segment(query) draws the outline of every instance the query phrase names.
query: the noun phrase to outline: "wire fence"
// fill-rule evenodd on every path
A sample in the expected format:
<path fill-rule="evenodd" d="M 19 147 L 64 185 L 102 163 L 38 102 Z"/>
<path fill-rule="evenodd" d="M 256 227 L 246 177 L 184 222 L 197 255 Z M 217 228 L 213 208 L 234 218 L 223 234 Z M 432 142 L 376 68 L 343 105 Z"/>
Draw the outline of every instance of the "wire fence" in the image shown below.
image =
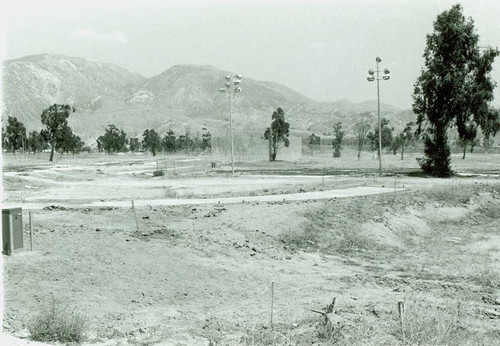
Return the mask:
<path fill-rule="evenodd" d="M 269 160 L 269 141 L 264 139 L 260 136 L 244 134 L 246 135 L 239 135 L 234 137 L 234 158 L 235 162 L 251 163 Z M 277 157 L 277 160 L 294 161 L 300 159 L 302 156 L 302 139 L 299 137 L 289 137 L 290 144 L 287 148 L 283 143 L 279 146 Z M 231 147 L 230 138 L 226 137 L 216 137 L 212 139 L 212 152 L 211 154 L 214 159 L 223 162 L 229 162 L 231 158 Z"/>

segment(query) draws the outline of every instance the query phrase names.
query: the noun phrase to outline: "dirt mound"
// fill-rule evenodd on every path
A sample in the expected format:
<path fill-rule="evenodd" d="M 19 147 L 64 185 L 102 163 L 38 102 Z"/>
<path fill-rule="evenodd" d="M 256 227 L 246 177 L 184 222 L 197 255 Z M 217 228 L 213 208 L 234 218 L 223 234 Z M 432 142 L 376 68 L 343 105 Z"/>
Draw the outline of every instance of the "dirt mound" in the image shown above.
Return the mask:
<path fill-rule="evenodd" d="M 451 222 L 456 222 L 462 219 L 474 219 L 478 213 L 483 213 L 490 211 L 496 207 L 500 210 L 500 199 L 496 193 L 481 193 L 471 197 L 467 204 L 456 206 L 450 206 L 441 204 L 437 202 L 423 206 L 415 206 L 405 211 L 397 211 L 397 206 L 393 206 L 393 211 L 384 213 L 382 217 L 377 217 L 362 224 L 359 228 L 363 236 L 369 238 L 380 245 L 398 248 L 404 246 L 405 241 L 426 235 L 432 230 L 432 225 Z"/>

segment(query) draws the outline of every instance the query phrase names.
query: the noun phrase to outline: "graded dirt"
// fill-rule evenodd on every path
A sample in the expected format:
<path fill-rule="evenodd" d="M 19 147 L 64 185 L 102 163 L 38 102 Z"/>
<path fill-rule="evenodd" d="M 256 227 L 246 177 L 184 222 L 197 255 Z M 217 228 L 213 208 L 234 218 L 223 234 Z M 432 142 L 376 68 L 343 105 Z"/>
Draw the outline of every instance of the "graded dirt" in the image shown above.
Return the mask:
<path fill-rule="evenodd" d="M 271 287 L 273 282 L 273 326 L 284 326 L 291 345 L 325 341 L 318 337 L 316 326 L 322 318 L 310 309 L 319 310 L 336 297 L 337 315 L 349 324 L 365 318 L 387 330 L 387 343 L 394 344 L 400 341 L 388 325 L 397 320 L 397 302 L 417 300 L 445 307 L 460 301 L 463 327 L 487 344 L 500 340 L 497 320 L 485 312 L 499 310 L 493 297 L 500 296 L 500 214 L 499 179 L 462 178 L 458 187 L 456 181 L 405 177 L 385 177 L 258 176 L 243 174 L 233 177 L 207 174 L 199 177 L 155 178 L 132 171 L 122 174 L 117 171 L 100 174 L 95 166 L 83 166 L 4 173 L 4 203 L 39 203 L 48 207 L 33 211 L 33 251 L 29 251 L 29 228 L 25 226 L 25 251 L 3 258 L 4 296 L 4 331 L 16 335 L 26 329 L 31 318 L 54 298 L 70 308 L 86 314 L 86 337 L 89 344 L 249 345 L 270 326 Z M 135 210 L 111 204 L 88 206 L 94 202 L 111 202 L 152 199 L 245 197 L 334 190 L 349 187 L 395 188 L 399 190 L 379 195 L 290 201 L 247 201 L 243 203 L 210 203 L 202 205 L 144 205 Z M 457 190 L 462 191 L 458 199 L 450 201 L 442 196 Z"/>

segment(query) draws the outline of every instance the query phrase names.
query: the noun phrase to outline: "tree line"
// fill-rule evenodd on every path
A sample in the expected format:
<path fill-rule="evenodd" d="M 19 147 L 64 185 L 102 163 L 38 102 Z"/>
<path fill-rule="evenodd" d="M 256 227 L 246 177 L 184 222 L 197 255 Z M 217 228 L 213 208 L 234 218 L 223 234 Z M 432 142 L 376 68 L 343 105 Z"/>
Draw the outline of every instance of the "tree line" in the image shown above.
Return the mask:
<path fill-rule="evenodd" d="M 176 135 L 172 128 L 162 137 L 153 129 L 148 129 L 144 130 L 141 141 L 138 137 L 128 138 L 126 133 L 114 125 L 108 125 L 105 130 L 105 133 L 97 138 L 97 147 L 99 152 L 105 152 L 110 154 L 129 151 L 133 152 L 142 151 L 150 151 L 154 157 L 158 152 L 173 153 L 196 153 L 211 152 L 212 145 L 211 142 L 211 134 L 206 127 L 203 127 L 201 137 L 199 135 L 193 136 L 189 129 L 186 129 L 184 134 Z"/>
<path fill-rule="evenodd" d="M 41 121 L 43 128 L 39 131 L 33 131 L 26 135 L 26 126 L 15 117 L 8 116 L 5 130 L 2 126 L 2 147 L 14 153 L 20 150 L 24 152 L 39 153 L 50 148 L 50 156 L 49 160 L 53 161 L 55 151 L 62 153 L 76 153 L 82 151 L 85 145 L 79 136 L 73 133 L 67 122 L 70 113 L 76 110 L 68 105 L 55 104 L 42 111 L 41 117 Z"/>
<path fill-rule="evenodd" d="M 285 121 L 285 114 L 282 108 L 278 108 L 272 113 L 271 120 L 271 125 L 264 131 L 264 139 L 269 140 L 269 161 L 275 161 L 280 147 L 282 146 L 289 147 L 289 132 L 290 124 Z M 382 118 L 381 125 L 382 149 L 390 148 L 395 156 L 399 150 L 401 153 L 401 159 L 403 159 L 405 150 L 416 141 L 417 137 L 414 132 L 415 122 L 408 123 L 400 133 L 393 135 L 394 128 L 389 127 L 389 120 Z M 355 124 L 353 128 L 356 144 L 358 151 L 358 159 L 360 159 L 363 148 L 367 143 L 371 150 L 378 150 L 379 145 L 378 140 L 378 126 L 374 126 L 372 131 L 369 132 L 372 127 L 371 113 L 363 113 L 360 118 Z M 332 148 L 332 153 L 334 158 L 340 157 L 345 141 L 345 136 L 346 132 L 342 130 L 342 122 L 336 122 L 333 127 L 333 133 L 334 137 L 331 142 Z M 312 156 L 321 144 L 321 137 L 313 133 L 305 140 Z"/>
<path fill-rule="evenodd" d="M 2 127 L 2 148 L 15 154 L 19 149 L 24 152 L 39 153 L 50 149 L 50 156 L 49 161 L 53 161 L 55 152 L 63 153 L 77 153 L 83 151 L 91 152 L 91 148 L 84 143 L 72 130 L 68 124 L 69 113 L 76 111 L 72 106 L 60 104 L 55 104 L 42 111 L 41 120 L 43 128 L 39 131 L 32 131 L 27 135 L 26 126 L 15 117 L 8 116 L 6 127 Z M 185 133 L 177 136 L 173 130 L 169 130 L 162 139 L 154 129 L 147 129 L 143 133 L 141 142 L 137 137 L 129 138 L 124 131 L 111 124 L 105 128 L 105 133 L 96 139 L 98 151 L 110 154 L 129 151 L 150 151 L 154 156 L 159 152 L 173 153 L 178 152 L 188 153 L 199 152 L 211 152 L 211 134 L 206 127 L 203 127 L 201 137 L 199 135 L 193 136 L 188 128 Z"/>
<path fill-rule="evenodd" d="M 379 134 L 378 124 L 372 121 L 372 115 L 367 112 L 361 115 L 352 128 L 354 136 L 348 140 L 345 138 L 346 132 L 342 130 L 342 122 L 335 123 L 333 127 L 333 138 L 329 143 L 332 147 L 332 153 L 334 158 L 341 157 L 341 152 L 346 143 L 356 146 L 358 161 L 361 157 L 361 152 L 367 145 L 371 151 L 379 151 Z M 405 127 L 400 133 L 394 134 L 394 128 L 389 126 L 389 119 L 381 118 L 381 144 L 382 150 L 391 150 L 395 156 L 400 150 L 401 155 L 401 159 L 404 159 L 404 152 L 417 141 L 417 137 L 414 132 L 415 122 L 408 122 Z M 310 152 L 312 156 L 317 149 L 318 150 L 320 145 L 324 143 L 319 136 L 313 133 L 304 140 Z"/>

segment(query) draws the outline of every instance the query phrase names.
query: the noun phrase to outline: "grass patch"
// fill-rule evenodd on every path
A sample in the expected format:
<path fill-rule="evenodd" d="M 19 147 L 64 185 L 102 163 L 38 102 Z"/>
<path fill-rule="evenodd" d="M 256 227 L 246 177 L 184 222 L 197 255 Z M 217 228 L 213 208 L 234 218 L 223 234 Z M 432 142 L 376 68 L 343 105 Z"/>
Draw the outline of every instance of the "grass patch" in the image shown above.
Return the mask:
<path fill-rule="evenodd" d="M 178 198 L 179 196 L 177 190 L 169 188 L 165 188 L 164 191 L 164 198 Z"/>
<path fill-rule="evenodd" d="M 479 215 L 483 218 L 496 220 L 500 219 L 500 200 L 496 202 L 498 203 L 490 203 L 486 205 L 481 206 L 477 211 Z"/>
<path fill-rule="evenodd" d="M 405 302 L 404 322 L 403 326 L 395 310 L 384 318 L 367 315 L 359 315 L 355 316 L 341 311 L 335 315 L 338 319 L 333 328 L 326 328 L 322 316 L 315 316 L 298 320 L 293 323 L 278 323 L 271 327 L 267 325 L 258 325 L 252 328 L 247 328 L 238 344 L 245 345 L 259 346 L 326 345 L 343 345 L 347 346 L 368 345 L 486 345 L 491 343 L 496 335 L 488 332 L 481 333 L 473 332 L 467 328 L 466 322 L 463 317 L 471 313 L 456 301 L 444 303 L 429 302 L 413 296 Z M 230 345 L 221 340 L 217 342 L 213 342 L 212 345 Z"/>
<path fill-rule="evenodd" d="M 304 223 L 295 229 L 281 234 L 282 241 L 294 247 L 310 250 L 319 250 L 325 253 L 332 253 L 349 254 L 363 252 L 369 249 L 373 244 L 369 239 L 363 236 L 355 226 L 351 227 L 336 227 L 333 225 L 324 228 L 319 224 L 309 221 Z"/>
<path fill-rule="evenodd" d="M 71 310 L 65 306 L 59 301 L 52 297 L 52 301 L 39 312 L 28 324 L 28 329 L 32 340 L 44 342 L 58 342 L 65 343 L 74 342 L 79 343 L 84 341 L 84 334 L 86 326 L 86 319 L 83 314 L 75 310 Z"/>
<path fill-rule="evenodd" d="M 441 304 L 437 302 L 431 302 L 419 299 L 419 297 L 413 297 L 405 302 L 403 325 L 397 316 L 397 312 L 390 326 L 390 333 L 396 337 L 400 344 L 405 345 L 468 345 L 485 344 L 483 339 L 484 335 L 477 334 L 467 331 L 462 320 L 463 309 L 459 303 L 451 304 Z"/>
<path fill-rule="evenodd" d="M 475 282 L 486 288 L 500 289 L 500 275 L 489 267 L 484 266 L 480 269 L 473 278 Z"/>
<path fill-rule="evenodd" d="M 283 233 L 280 236 L 282 240 L 290 245 L 307 250 L 318 250 L 325 253 L 347 254 L 362 253 L 379 248 L 368 236 L 364 235 L 360 229 L 361 221 L 375 217 L 384 211 L 384 204 L 379 204 L 375 205 L 367 201 L 366 202 L 364 197 L 340 201 L 333 204 L 330 202 L 326 202 L 319 207 L 308 210 L 304 215 L 308 220 L 296 228 Z"/>
<path fill-rule="evenodd" d="M 485 184 L 463 185 L 457 185 L 454 181 L 450 181 L 450 186 L 435 186 L 431 189 L 426 189 L 414 192 L 413 194 L 419 201 L 437 202 L 448 205 L 453 205 L 466 204 L 470 202 L 472 196 L 476 196 L 482 193 L 489 193 L 496 194 L 500 193 L 500 184 Z"/>
<path fill-rule="evenodd" d="M 268 326 L 260 325 L 250 330 L 247 330 L 247 334 L 241 339 L 241 345 L 257 345 L 261 346 L 282 345 L 292 345 L 292 342 L 290 334 L 291 330 L 291 326 L 287 325 L 275 325 L 273 329 Z"/>

